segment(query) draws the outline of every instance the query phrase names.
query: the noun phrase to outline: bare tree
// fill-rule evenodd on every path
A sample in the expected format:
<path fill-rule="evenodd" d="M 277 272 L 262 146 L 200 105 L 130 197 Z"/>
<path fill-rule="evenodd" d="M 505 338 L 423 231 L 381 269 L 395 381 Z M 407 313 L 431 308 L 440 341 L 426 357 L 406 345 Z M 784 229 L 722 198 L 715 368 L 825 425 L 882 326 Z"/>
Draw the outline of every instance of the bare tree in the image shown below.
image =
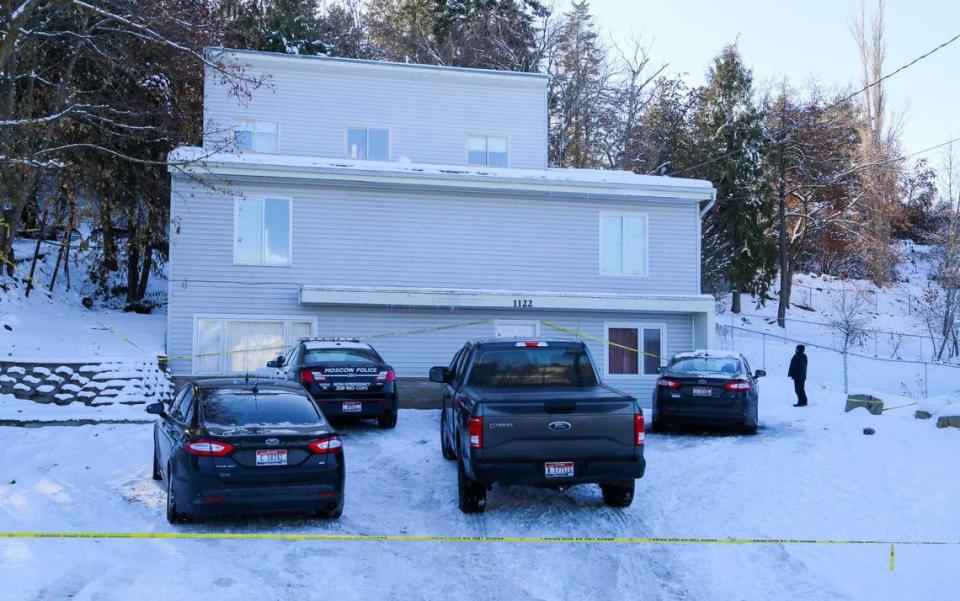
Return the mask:
<path fill-rule="evenodd" d="M 843 355 L 844 391 L 848 390 L 849 381 L 848 372 L 848 353 L 850 349 L 862 345 L 866 339 L 868 334 L 866 327 L 869 322 L 866 311 L 870 304 L 861 291 L 851 291 L 843 290 L 839 298 L 834 298 L 832 302 L 834 313 L 829 322 L 837 333 L 841 341 L 841 350 Z"/>

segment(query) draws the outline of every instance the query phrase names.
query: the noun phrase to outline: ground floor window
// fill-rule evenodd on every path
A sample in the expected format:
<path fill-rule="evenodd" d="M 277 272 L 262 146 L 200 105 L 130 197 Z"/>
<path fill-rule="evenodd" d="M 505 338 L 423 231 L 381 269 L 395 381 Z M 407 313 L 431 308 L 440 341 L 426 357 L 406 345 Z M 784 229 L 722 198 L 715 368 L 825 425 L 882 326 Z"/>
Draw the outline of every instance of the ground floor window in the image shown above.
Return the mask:
<path fill-rule="evenodd" d="M 266 362 L 281 354 L 298 340 L 314 334 L 314 321 L 306 319 L 282 319 L 246 317 L 197 316 L 196 323 L 194 373 L 201 374 L 240 373 L 266 370 Z"/>
<path fill-rule="evenodd" d="M 627 323 L 605 324 L 606 354 L 606 375 L 655 375 L 662 364 L 665 334 L 665 326 L 658 324 Z"/>

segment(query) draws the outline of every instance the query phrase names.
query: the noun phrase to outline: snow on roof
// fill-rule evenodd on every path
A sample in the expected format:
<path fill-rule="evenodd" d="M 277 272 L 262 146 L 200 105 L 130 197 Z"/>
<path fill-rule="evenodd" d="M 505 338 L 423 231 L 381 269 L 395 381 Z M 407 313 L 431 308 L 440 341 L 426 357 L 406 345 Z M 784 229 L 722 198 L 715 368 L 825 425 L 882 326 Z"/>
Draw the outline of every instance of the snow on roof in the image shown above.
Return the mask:
<path fill-rule="evenodd" d="M 710 181 L 662 176 L 642 175 L 626 171 L 556 168 L 528 169 L 416 163 L 403 159 L 395 161 L 376 161 L 302 156 L 214 151 L 201 148 L 184 146 L 174 150 L 167 156 L 171 172 L 184 171 L 197 174 L 210 173 L 218 174 L 302 177 L 328 177 L 333 176 L 358 178 L 388 177 L 399 180 L 443 181 L 447 184 L 468 185 L 485 185 L 531 187 L 563 186 L 566 191 L 634 195 L 683 197 L 699 201 L 713 198 L 713 185 Z"/>
<path fill-rule="evenodd" d="M 719 349 L 696 349 L 698 350 L 687 352 L 676 353 L 673 358 L 702 358 L 706 357 L 734 359 L 741 360 L 742 356 L 739 352 Z"/>

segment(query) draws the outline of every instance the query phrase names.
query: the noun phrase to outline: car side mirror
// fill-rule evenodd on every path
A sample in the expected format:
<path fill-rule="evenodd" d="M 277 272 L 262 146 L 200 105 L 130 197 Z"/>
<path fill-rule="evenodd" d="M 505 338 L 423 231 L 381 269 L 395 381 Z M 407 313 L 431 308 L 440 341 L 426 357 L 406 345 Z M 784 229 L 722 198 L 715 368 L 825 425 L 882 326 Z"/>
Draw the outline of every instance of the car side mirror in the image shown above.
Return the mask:
<path fill-rule="evenodd" d="M 657 368 L 657 372 L 658 374 L 662 374 L 666 372 L 666 368 L 663 366 L 661 366 Z"/>
<path fill-rule="evenodd" d="M 164 416 L 166 415 L 165 407 L 163 402 L 153 402 L 155 403 L 148 404 L 145 409 L 147 413 L 155 415 Z"/>
<path fill-rule="evenodd" d="M 451 374 L 449 368 L 442 366 L 435 366 L 430 369 L 429 376 L 430 381 L 443 384 L 448 383 L 451 379 Z"/>
<path fill-rule="evenodd" d="M 282 355 L 273 360 L 268 361 L 266 365 L 269 368 L 282 368 L 284 364 L 284 359 Z"/>
<path fill-rule="evenodd" d="M 754 377 L 755 379 L 763 377 L 767 375 L 765 370 L 759 369 L 755 371 Z"/>

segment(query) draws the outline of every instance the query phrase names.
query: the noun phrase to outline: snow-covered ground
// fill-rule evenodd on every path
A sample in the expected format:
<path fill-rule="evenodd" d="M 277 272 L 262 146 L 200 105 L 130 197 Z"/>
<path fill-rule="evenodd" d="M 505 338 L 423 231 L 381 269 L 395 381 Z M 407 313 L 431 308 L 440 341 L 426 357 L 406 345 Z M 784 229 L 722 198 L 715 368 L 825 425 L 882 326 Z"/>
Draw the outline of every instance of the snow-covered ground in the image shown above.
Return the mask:
<path fill-rule="evenodd" d="M 56 260 L 56 248 L 46 243 L 42 245 L 43 259 L 39 262 L 33 279 L 40 286 L 34 288 L 29 298 L 25 297 L 23 281 L 28 275 L 35 242 L 31 240 L 23 240 L 15 244 L 17 256 L 29 259 L 17 265 L 17 278 L 13 281 L 5 279 L 11 290 L 0 294 L 0 360 L 60 362 L 93 362 L 134 358 L 148 360 L 164 353 L 165 315 L 163 307 L 148 316 L 96 306 L 93 311 L 82 306 L 81 299 L 92 294 L 94 290 L 87 277 L 88 262 L 83 256 L 71 260 L 72 287 L 67 291 L 62 266 L 52 293 L 48 289 Z M 165 295 L 166 280 L 158 275 L 151 279 L 149 298 L 158 299 Z"/>
<path fill-rule="evenodd" d="M 396 431 L 380 431 L 372 425 L 343 425 L 348 469 L 346 509 L 339 522 L 321 522 L 297 515 L 227 520 L 173 527 L 163 519 L 163 487 L 150 479 L 151 425 L 107 425 L 72 427 L 0 428 L 0 531 L 153 531 L 515 536 L 786 538 L 960 542 L 956 508 L 960 482 L 953 476 L 960 451 L 960 432 L 912 418 L 912 411 L 893 411 L 878 417 L 861 410 L 844 415 L 839 394 L 816 392 L 807 410 L 794 409 L 788 381 L 772 377 L 763 383 L 761 410 L 763 428 L 758 436 L 647 435 L 648 470 L 632 507 L 623 511 L 604 507 L 596 487 L 575 487 L 562 492 L 519 487 L 495 487 L 486 514 L 468 517 L 457 510 L 455 465 L 442 459 L 437 445 L 438 413 L 433 411 L 403 410 Z M 396 542 L 0 539 L 0 599 L 162 599 L 207 596 L 255 599 L 859 599 L 948 598 L 960 589 L 960 544 L 941 546 L 897 545 L 895 570 L 890 570 L 889 545 L 600 544 Z M 861 433 L 867 425 L 877 430 L 872 437 Z"/>

